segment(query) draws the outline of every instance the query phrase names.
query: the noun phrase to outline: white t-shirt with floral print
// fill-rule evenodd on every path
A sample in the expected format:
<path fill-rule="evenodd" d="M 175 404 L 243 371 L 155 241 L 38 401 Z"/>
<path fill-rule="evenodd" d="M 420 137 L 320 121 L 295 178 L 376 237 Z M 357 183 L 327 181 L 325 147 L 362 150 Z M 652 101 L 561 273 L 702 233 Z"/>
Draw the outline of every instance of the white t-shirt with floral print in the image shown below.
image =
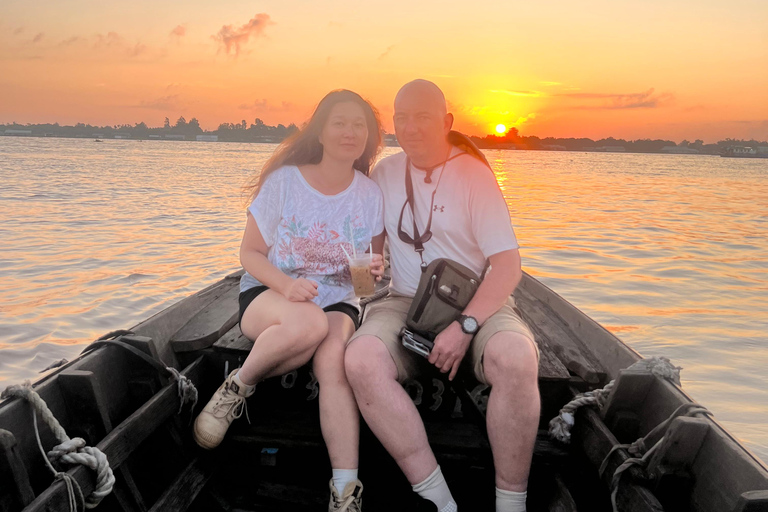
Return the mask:
<path fill-rule="evenodd" d="M 276 170 L 267 177 L 256 197 L 248 208 L 269 248 L 268 260 L 290 277 L 310 279 L 318 283 L 318 296 L 312 300 L 321 308 L 342 301 L 356 306 L 358 302 L 354 294 L 348 263 L 344 250 L 353 255 L 353 242 L 357 253 L 364 253 L 369 247 L 372 237 L 383 232 L 383 197 L 378 185 L 360 172 L 355 172 L 352 183 L 343 191 L 335 195 L 325 195 L 310 186 L 296 166 L 286 165 Z M 263 284 L 246 272 L 239 283 L 241 292 Z"/>

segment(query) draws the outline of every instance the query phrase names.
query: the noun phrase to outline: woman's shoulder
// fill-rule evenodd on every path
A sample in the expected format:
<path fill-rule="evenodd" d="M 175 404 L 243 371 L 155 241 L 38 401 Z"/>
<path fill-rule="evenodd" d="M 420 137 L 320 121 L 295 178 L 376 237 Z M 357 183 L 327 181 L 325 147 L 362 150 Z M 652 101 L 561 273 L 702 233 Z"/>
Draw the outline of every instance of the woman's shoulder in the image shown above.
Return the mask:
<path fill-rule="evenodd" d="M 284 180 L 295 176 L 295 174 L 298 168 L 294 165 L 286 164 L 279 167 L 272 172 L 266 179 L 273 179 Z"/>
<path fill-rule="evenodd" d="M 358 188 L 365 192 L 365 193 L 372 194 L 377 196 L 381 196 L 381 191 L 379 186 L 371 177 L 367 176 L 360 172 L 358 174 L 357 184 Z"/>

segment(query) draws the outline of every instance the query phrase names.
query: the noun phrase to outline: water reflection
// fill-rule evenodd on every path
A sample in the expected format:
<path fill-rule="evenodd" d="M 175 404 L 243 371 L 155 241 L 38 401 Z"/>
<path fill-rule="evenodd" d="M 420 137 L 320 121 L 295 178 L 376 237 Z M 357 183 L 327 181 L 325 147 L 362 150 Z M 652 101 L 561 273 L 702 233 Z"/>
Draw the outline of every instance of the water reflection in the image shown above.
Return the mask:
<path fill-rule="evenodd" d="M 724 159 L 706 156 L 493 151 L 487 153 L 508 205 L 520 241 L 525 268 L 643 354 L 667 356 L 683 368 L 684 388 L 716 413 L 717 418 L 768 460 L 768 385 L 764 372 L 768 357 L 768 161 Z M 96 144 L 84 140 L 0 138 L 0 237 L 3 243 L 0 259 L 0 385 L 35 377 L 37 371 L 62 358 L 72 358 L 87 342 L 110 330 L 129 327 L 223 276 L 236 267 L 246 199 L 240 188 L 273 151 L 272 145 L 113 141 Z"/>

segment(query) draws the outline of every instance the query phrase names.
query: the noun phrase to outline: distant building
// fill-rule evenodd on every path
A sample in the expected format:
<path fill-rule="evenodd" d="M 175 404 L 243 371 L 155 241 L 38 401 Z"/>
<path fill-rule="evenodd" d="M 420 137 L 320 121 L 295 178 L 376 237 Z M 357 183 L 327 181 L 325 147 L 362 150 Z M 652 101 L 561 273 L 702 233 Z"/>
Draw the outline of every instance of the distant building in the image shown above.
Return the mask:
<path fill-rule="evenodd" d="M 742 146 L 729 146 L 726 150 L 726 154 L 734 156 L 752 156 L 757 155 L 757 151 L 755 148 Z"/>
<path fill-rule="evenodd" d="M 32 130 L 5 129 L 4 134 L 4 135 L 9 136 L 31 136 L 32 132 Z"/>
<path fill-rule="evenodd" d="M 217 142 L 218 140 L 218 135 L 197 135 L 196 137 L 196 141 L 213 142 Z"/>
<path fill-rule="evenodd" d="M 165 139 L 170 140 L 185 140 L 185 136 L 184 135 L 174 134 L 166 134 L 165 137 Z"/>
<path fill-rule="evenodd" d="M 749 158 L 768 158 L 768 147 L 762 146 L 755 148 L 756 147 L 738 146 L 728 146 L 721 154 L 721 156 L 726 157 Z"/>
<path fill-rule="evenodd" d="M 542 148 L 546 150 L 557 151 L 566 151 L 567 147 L 562 145 L 558 145 L 552 144 L 550 145 L 542 145 Z"/>
<path fill-rule="evenodd" d="M 625 147 L 623 146 L 601 146 L 600 147 L 596 147 L 595 146 L 594 151 L 606 152 L 625 152 Z"/>
<path fill-rule="evenodd" d="M 92 134 L 92 137 L 96 138 L 101 139 L 105 138 L 104 134 L 100 133 L 96 133 Z"/>
<path fill-rule="evenodd" d="M 128 134 L 117 134 L 113 137 L 116 139 L 130 139 L 132 135 Z"/>
<path fill-rule="evenodd" d="M 151 134 L 147 137 L 152 140 L 157 140 L 161 139 L 161 136 L 156 134 Z"/>
<path fill-rule="evenodd" d="M 700 152 L 693 148 L 682 146 L 664 146 L 661 150 L 662 153 L 677 154 L 697 154 Z"/>

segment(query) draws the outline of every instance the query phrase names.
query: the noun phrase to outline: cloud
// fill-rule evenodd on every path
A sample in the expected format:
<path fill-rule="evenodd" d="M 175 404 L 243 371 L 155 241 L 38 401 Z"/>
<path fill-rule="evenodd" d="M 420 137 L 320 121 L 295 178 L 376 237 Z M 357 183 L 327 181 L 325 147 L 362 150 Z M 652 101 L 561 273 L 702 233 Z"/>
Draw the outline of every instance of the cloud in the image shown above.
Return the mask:
<path fill-rule="evenodd" d="M 562 85 L 562 83 L 553 81 L 542 81 L 539 83 L 545 86 L 551 86 Z"/>
<path fill-rule="evenodd" d="M 186 35 L 186 31 L 187 31 L 186 25 L 177 25 L 175 28 L 170 31 L 170 36 L 180 38 Z"/>
<path fill-rule="evenodd" d="M 124 44 L 124 40 L 120 35 L 115 32 L 109 32 L 105 35 L 101 34 L 96 34 L 96 41 L 94 44 L 94 48 L 111 47 L 120 46 Z"/>
<path fill-rule="evenodd" d="M 87 40 L 79 36 L 73 36 L 63 41 L 62 41 L 57 45 L 61 47 L 68 46 L 81 42 L 85 42 Z"/>
<path fill-rule="evenodd" d="M 238 28 L 233 25 L 223 25 L 219 32 L 211 37 L 220 44 L 227 54 L 234 51 L 235 55 L 239 55 L 242 45 L 246 44 L 251 37 L 257 38 L 264 35 L 264 31 L 267 26 L 275 24 L 267 13 L 259 13 L 247 23 Z"/>
<path fill-rule="evenodd" d="M 37 43 L 41 41 L 43 38 L 45 33 L 41 32 L 34 37 L 32 41 L 33 43 Z"/>
<path fill-rule="evenodd" d="M 666 93 L 654 95 L 654 88 L 650 88 L 646 92 L 623 94 L 587 93 L 568 93 L 558 94 L 557 96 L 576 99 L 587 100 L 596 100 L 597 104 L 582 105 L 571 107 L 575 109 L 591 110 L 614 109 L 655 108 L 663 106 L 669 103 L 675 98 L 671 93 Z"/>
<path fill-rule="evenodd" d="M 512 96 L 521 97 L 538 97 L 542 95 L 542 93 L 535 91 L 521 91 L 499 90 L 490 90 L 490 92 L 504 94 Z"/>
<path fill-rule="evenodd" d="M 384 59 L 389 55 L 391 51 L 395 46 L 396 45 L 391 45 L 376 59 L 380 61 Z"/>
<path fill-rule="evenodd" d="M 14 36 L 22 34 L 24 31 L 24 27 L 17 27 L 13 32 L 13 34 Z"/>
<path fill-rule="evenodd" d="M 143 54 L 147 52 L 147 48 L 148 49 L 146 45 L 140 43 L 136 43 L 133 47 L 129 48 L 128 53 L 130 57 L 136 57 Z"/>
<path fill-rule="evenodd" d="M 152 100 L 146 101 L 142 101 L 135 107 L 166 111 L 169 110 L 178 110 L 180 105 L 179 96 L 177 93 Z"/>
<path fill-rule="evenodd" d="M 295 106 L 293 103 L 282 101 L 280 105 L 270 104 L 268 100 L 264 99 L 258 99 L 250 104 L 242 104 L 238 106 L 238 109 L 256 112 L 282 112 L 291 110 Z"/>
<path fill-rule="evenodd" d="M 137 57 L 148 53 L 149 49 L 146 45 L 140 42 L 133 44 L 125 40 L 122 36 L 115 32 L 108 32 L 106 35 L 102 34 L 96 34 L 93 46 L 96 49 L 106 49 L 115 50 L 119 52 L 123 52 L 130 58 Z M 74 37 L 62 43 L 62 45 L 67 44 L 72 44 L 78 41 L 78 38 Z"/>

